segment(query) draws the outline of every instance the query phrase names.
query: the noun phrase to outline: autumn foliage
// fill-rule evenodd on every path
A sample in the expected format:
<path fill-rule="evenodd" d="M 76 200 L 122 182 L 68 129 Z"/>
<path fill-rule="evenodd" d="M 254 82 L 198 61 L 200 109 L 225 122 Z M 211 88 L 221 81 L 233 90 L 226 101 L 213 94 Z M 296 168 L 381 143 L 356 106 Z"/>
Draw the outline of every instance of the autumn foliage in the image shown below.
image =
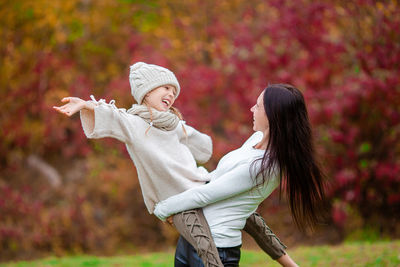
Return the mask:
<path fill-rule="evenodd" d="M 397 216 L 400 212 L 400 44 L 400 4 L 396 1 L 313 1 L 309 0 L 289 1 L 280 0 L 258 1 L 93 1 L 15 1 L 0 4 L 0 56 L 0 108 L 0 257 L 13 258 L 31 252 L 67 252 L 98 251 L 109 253 L 127 245 L 142 246 L 163 242 L 168 234 L 158 221 L 147 213 L 142 201 L 135 170 L 122 144 L 114 140 L 88 141 L 83 134 L 78 116 L 66 119 L 51 109 L 63 96 L 72 95 L 88 99 L 90 94 L 108 101 L 115 98 L 117 106 L 128 108 L 133 103 L 128 82 L 129 65 L 137 61 L 159 64 L 173 69 L 181 84 L 182 92 L 176 103 L 187 123 L 211 135 L 214 143 L 214 155 L 207 167 L 213 168 L 222 155 L 240 145 L 252 132 L 250 108 L 261 91 L 268 83 L 292 83 L 304 93 L 313 127 L 318 155 L 328 178 L 327 190 L 331 205 L 331 221 L 345 234 L 359 227 L 373 225 L 385 233 L 400 237 Z M 60 173 L 61 186 L 50 186 L 43 173 L 27 160 L 34 155 Z"/>

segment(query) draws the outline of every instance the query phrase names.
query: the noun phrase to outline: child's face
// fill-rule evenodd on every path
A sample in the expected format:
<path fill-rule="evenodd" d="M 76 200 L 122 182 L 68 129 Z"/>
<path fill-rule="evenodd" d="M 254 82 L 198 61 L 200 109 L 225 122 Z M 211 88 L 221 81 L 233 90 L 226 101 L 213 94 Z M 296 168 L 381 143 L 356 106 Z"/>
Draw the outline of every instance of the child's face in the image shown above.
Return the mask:
<path fill-rule="evenodd" d="M 170 85 L 164 85 L 154 89 L 148 93 L 146 95 L 143 101 L 144 102 L 149 106 L 159 111 L 167 111 L 173 104 L 175 100 L 176 93 L 176 89 L 174 86 Z"/>

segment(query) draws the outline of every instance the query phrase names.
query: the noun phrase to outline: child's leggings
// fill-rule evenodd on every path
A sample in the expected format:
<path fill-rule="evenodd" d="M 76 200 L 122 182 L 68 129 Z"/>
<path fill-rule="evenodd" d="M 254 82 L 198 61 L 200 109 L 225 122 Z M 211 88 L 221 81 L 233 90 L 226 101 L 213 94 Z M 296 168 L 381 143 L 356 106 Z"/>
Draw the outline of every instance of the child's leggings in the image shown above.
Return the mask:
<path fill-rule="evenodd" d="M 209 226 L 201 209 L 195 209 L 193 210 L 185 211 L 174 215 L 173 220 L 175 227 L 182 236 L 196 249 L 197 253 L 202 260 L 205 267 L 222 267 L 223 265 L 219 257 L 218 251 L 212 238 Z M 275 260 L 286 254 L 285 251 L 286 247 L 276 236 L 266 224 L 262 217 L 257 213 L 253 213 L 247 220 L 244 229 L 249 235 L 251 235 L 263 251 L 267 253 L 271 258 Z"/>

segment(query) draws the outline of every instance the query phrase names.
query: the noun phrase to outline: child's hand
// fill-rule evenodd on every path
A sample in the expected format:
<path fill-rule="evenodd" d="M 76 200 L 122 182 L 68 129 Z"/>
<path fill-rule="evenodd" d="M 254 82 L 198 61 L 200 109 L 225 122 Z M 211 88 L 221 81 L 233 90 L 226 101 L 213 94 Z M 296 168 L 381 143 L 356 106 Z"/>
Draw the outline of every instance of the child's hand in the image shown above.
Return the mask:
<path fill-rule="evenodd" d="M 55 106 L 52 107 L 59 112 L 68 116 L 71 116 L 82 109 L 86 107 L 86 101 L 83 100 L 77 97 L 66 97 L 61 100 L 62 102 L 66 102 L 68 103 L 64 105 L 59 107 Z"/>
<path fill-rule="evenodd" d="M 169 216 L 166 220 L 169 224 L 173 226 L 173 215 Z"/>

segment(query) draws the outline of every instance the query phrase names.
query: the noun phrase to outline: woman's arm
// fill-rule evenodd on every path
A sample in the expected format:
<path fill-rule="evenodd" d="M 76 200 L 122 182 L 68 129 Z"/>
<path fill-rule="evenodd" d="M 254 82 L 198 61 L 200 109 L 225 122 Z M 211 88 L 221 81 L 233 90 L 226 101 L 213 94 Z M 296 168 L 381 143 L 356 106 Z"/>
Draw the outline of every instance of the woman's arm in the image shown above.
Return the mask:
<path fill-rule="evenodd" d="M 196 187 L 162 201 L 157 204 L 154 213 L 159 219 L 164 220 L 171 215 L 187 210 L 203 207 L 218 201 L 226 199 L 252 189 L 254 186 L 254 182 L 250 175 L 250 167 L 248 163 L 243 163 L 223 175 L 217 179 L 211 181 L 210 183 Z"/>

